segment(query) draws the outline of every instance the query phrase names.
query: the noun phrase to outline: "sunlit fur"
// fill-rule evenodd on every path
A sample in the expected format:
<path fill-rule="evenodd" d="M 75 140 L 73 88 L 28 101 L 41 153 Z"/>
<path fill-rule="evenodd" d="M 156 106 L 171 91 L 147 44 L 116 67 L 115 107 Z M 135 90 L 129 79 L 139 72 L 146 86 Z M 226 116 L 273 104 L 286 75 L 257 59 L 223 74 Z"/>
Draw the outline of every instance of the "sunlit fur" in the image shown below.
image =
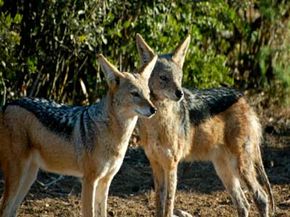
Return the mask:
<path fill-rule="evenodd" d="M 191 38 L 187 37 L 175 50 L 172 54 L 159 55 L 157 62 L 150 79 L 149 84 L 152 93 L 151 99 L 159 112 L 150 120 L 138 120 L 141 137 L 141 144 L 150 162 L 154 178 L 156 197 L 156 217 L 173 217 L 174 202 L 177 180 L 177 170 L 180 160 L 190 161 L 197 160 L 212 162 L 218 175 L 231 197 L 240 217 L 248 217 L 249 205 L 240 184 L 245 183 L 251 193 L 261 216 L 265 217 L 269 216 L 268 209 L 270 199 L 272 211 L 274 207 L 273 198 L 269 182 L 263 166 L 260 149 L 261 137 L 261 126 L 256 115 L 240 92 L 230 88 L 220 88 L 201 90 L 196 89 L 188 90 L 181 87 L 182 68 L 186 52 Z M 154 55 L 153 50 L 149 47 L 141 36 L 137 34 L 137 45 L 143 64 Z M 178 212 L 180 216 L 192 216 L 184 212 Z M 183 94 L 178 93 L 181 89 Z"/>
<path fill-rule="evenodd" d="M 5 184 L 0 209 L 0 217 L 7 217 L 15 216 L 19 206 L 34 181 L 40 168 L 47 171 L 68 175 L 82 177 L 82 216 L 87 217 L 97 216 L 106 217 L 107 200 L 110 183 L 121 166 L 128 144 L 131 135 L 137 121 L 138 116 L 150 117 L 155 113 L 155 109 L 149 98 L 148 79 L 155 64 L 156 57 L 140 70 L 134 74 L 120 72 L 100 54 L 99 61 L 104 72 L 109 88 L 107 95 L 97 103 L 86 107 L 61 105 L 54 102 L 42 99 L 23 98 L 7 104 L 0 113 L 0 165 L 4 175 Z"/>

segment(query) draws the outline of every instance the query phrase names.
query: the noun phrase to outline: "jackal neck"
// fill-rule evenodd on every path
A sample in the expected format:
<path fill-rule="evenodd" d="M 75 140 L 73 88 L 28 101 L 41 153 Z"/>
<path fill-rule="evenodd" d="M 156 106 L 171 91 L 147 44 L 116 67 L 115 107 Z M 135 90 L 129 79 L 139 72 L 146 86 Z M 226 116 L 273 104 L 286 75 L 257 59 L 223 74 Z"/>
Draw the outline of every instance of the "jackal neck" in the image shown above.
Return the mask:
<path fill-rule="evenodd" d="M 158 111 L 159 114 L 159 111 L 164 112 L 162 113 L 171 112 L 173 108 L 174 109 L 175 109 L 179 107 L 179 103 L 181 102 L 174 101 L 169 99 L 162 99 L 152 98 L 151 100 L 152 102 L 156 107 Z M 169 115 L 167 114 L 169 113 L 165 114 L 165 115 Z"/>
<path fill-rule="evenodd" d="M 123 105 L 117 100 L 113 94 L 108 93 L 107 98 L 107 103 L 108 119 L 109 123 L 108 125 L 113 131 L 115 135 L 119 135 L 121 137 L 126 137 L 129 133 L 131 137 L 131 135 L 135 126 L 137 122 L 138 117 L 137 116 L 134 112 L 128 110 L 128 108 Z"/>
<path fill-rule="evenodd" d="M 151 118 L 157 119 L 160 125 L 164 125 L 162 126 L 166 128 L 169 127 L 172 127 L 168 125 L 172 124 L 176 126 L 181 121 L 182 117 L 184 114 L 180 112 L 181 106 L 182 108 L 181 102 L 177 102 L 172 100 L 167 99 L 165 100 L 159 100 L 153 101 L 153 103 L 156 107 L 157 108 L 157 112 L 155 116 Z"/>

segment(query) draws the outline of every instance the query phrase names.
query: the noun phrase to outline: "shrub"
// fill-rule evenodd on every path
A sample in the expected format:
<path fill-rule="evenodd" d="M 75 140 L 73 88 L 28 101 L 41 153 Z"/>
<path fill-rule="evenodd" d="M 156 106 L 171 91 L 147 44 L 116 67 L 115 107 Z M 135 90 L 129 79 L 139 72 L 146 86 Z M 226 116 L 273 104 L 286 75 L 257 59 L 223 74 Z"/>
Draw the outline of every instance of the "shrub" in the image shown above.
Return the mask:
<path fill-rule="evenodd" d="M 290 4 L 285 0 L 277 2 L 272 0 L 258 1 L 227 1 L 223 0 L 207 1 L 176 1 L 170 2 L 158 0 L 146 1 L 127 0 L 123 1 L 111 0 L 100 1 L 90 0 L 85 1 L 75 0 L 52 0 L 46 1 L 16 0 L 7 2 L 1 7 L 0 28 L 0 37 L 3 42 L 0 46 L 0 75 L 1 95 L 7 90 L 7 98 L 18 97 L 24 95 L 50 98 L 62 102 L 72 102 L 80 104 L 94 101 L 104 93 L 105 87 L 102 74 L 95 60 L 97 53 L 103 53 L 122 70 L 130 71 L 139 65 L 135 43 L 135 36 L 137 32 L 141 33 L 148 43 L 159 53 L 171 52 L 186 35 L 190 34 L 192 38 L 184 69 L 184 86 L 196 87 L 230 86 L 234 85 L 242 89 L 253 88 L 260 90 L 268 89 L 277 90 L 277 84 L 283 92 L 289 89 L 289 67 L 286 62 L 289 57 L 289 12 Z"/>

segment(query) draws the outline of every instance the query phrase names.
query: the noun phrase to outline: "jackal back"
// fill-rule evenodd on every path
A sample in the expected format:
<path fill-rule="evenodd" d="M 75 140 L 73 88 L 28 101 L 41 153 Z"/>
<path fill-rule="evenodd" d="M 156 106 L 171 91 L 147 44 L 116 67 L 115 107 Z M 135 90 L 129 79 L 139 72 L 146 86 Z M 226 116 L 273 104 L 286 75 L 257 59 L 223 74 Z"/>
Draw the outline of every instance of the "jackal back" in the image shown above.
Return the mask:
<path fill-rule="evenodd" d="M 226 110 L 240 99 L 243 95 L 242 93 L 234 89 L 230 88 L 223 88 L 201 89 L 195 89 L 191 91 L 187 89 L 183 88 L 185 95 L 185 99 L 184 103 L 186 103 L 189 111 L 190 120 L 193 125 L 197 126 L 201 123 L 214 116 Z"/>
<path fill-rule="evenodd" d="M 89 106 L 71 106 L 57 103 L 53 101 L 44 99 L 24 97 L 20 99 L 13 101 L 9 103 L 5 106 L 4 111 L 9 106 L 19 106 L 25 109 L 35 115 L 38 120 L 49 130 L 67 139 L 70 139 L 75 128 L 78 127 L 78 131 L 80 132 L 82 144 L 87 148 L 92 149 L 92 135 L 94 135 L 94 132 L 90 132 L 96 128 L 95 123 L 98 121 L 104 121 L 104 117 L 106 117 L 106 112 L 104 108 L 104 103 L 100 102 L 96 104 Z"/>

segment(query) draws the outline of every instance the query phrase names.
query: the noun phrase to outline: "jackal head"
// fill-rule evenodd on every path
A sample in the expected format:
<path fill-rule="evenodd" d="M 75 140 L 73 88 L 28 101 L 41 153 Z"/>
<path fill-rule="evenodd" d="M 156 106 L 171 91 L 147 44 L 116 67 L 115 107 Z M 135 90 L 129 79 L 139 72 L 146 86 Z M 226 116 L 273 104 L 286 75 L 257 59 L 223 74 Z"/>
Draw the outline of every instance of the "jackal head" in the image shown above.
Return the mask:
<path fill-rule="evenodd" d="M 155 107 L 150 100 L 150 90 L 148 84 L 151 74 L 157 60 L 157 56 L 155 55 L 140 68 L 133 73 L 121 72 L 113 65 L 102 55 L 98 55 L 98 59 L 105 76 L 107 82 L 109 87 L 109 93 L 113 99 L 113 103 L 116 107 L 118 113 L 129 115 L 135 115 L 149 117 L 153 116 L 157 112 Z"/>
<path fill-rule="evenodd" d="M 158 56 L 158 59 L 151 76 L 149 81 L 149 85 L 152 95 L 157 99 L 161 100 L 166 99 L 170 99 L 175 101 L 179 101 L 183 99 L 182 82 L 182 77 L 183 73 L 182 69 L 190 41 L 190 36 L 187 36 L 185 40 L 179 44 L 173 53 Z M 154 52 L 145 41 L 140 34 L 136 34 L 136 42 L 139 54 L 140 55 L 142 64 L 144 64 L 151 60 L 153 56 L 155 56 Z"/>

